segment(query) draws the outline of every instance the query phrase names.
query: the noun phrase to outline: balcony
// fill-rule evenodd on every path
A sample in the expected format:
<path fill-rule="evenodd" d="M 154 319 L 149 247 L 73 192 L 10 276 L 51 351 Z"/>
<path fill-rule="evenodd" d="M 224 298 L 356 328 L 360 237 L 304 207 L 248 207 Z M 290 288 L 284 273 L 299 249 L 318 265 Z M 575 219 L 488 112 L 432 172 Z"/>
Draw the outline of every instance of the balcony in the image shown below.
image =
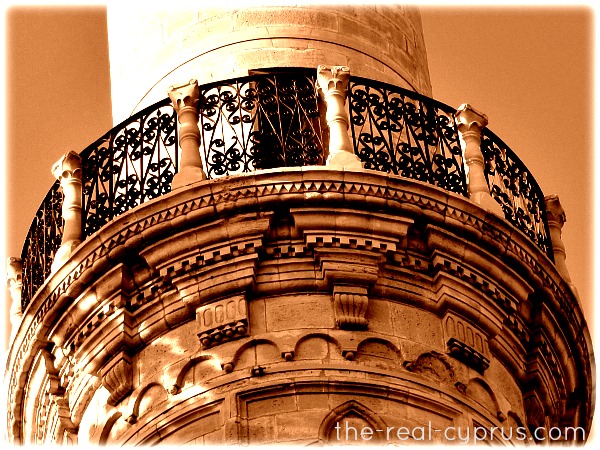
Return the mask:
<path fill-rule="evenodd" d="M 297 70 L 293 72 L 269 72 L 199 86 L 199 111 L 200 153 L 205 179 L 243 175 L 257 170 L 304 166 L 322 166 L 328 164 L 330 141 L 334 140 L 328 126 L 327 103 L 319 93 L 316 71 Z M 455 109 L 432 99 L 398 87 L 359 77 L 351 77 L 348 84 L 346 106 L 350 124 L 348 134 L 353 151 L 366 170 L 383 172 L 429 184 L 456 195 L 470 197 L 469 164 Z M 176 112 L 168 98 L 145 109 L 114 128 L 81 152 L 81 241 L 86 239 L 115 218 L 145 202 L 171 192 L 173 179 L 183 162 Z M 491 196 L 498 204 L 506 220 L 523 233 L 553 261 L 553 253 L 543 193 L 532 175 L 509 147 L 490 130 L 483 128 L 480 135 L 480 147 L 484 165 L 484 174 Z M 54 260 L 63 240 L 65 224 L 62 216 L 63 190 L 58 180 L 51 188 L 40 206 L 29 230 L 22 252 L 22 282 L 21 305 L 23 311 L 51 273 Z"/>

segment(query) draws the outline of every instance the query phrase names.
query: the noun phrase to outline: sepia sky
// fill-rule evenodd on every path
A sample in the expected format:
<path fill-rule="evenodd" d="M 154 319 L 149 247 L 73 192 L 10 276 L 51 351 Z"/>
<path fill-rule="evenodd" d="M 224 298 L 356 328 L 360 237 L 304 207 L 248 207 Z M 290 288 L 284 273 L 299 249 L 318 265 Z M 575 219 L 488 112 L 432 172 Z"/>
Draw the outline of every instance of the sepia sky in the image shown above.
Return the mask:
<path fill-rule="evenodd" d="M 592 322 L 594 290 L 593 182 L 594 178 L 593 79 L 594 10 L 587 6 L 537 5 L 528 7 L 509 6 L 425 6 L 421 10 L 434 98 L 456 108 L 462 103 L 468 103 L 488 116 L 490 129 L 512 148 L 533 174 L 546 195 L 554 193 L 559 195 L 567 216 L 563 237 L 566 247 L 568 268 L 582 300 L 588 321 Z M 6 52 L 5 66 L 6 100 L 2 121 L 5 125 L 4 179 L 4 237 L 0 246 L 2 257 L 20 256 L 22 245 L 34 214 L 54 180 L 50 168 L 65 152 L 82 150 L 112 127 L 107 33 L 104 6 L 42 6 L 15 4 L 4 9 Z"/>

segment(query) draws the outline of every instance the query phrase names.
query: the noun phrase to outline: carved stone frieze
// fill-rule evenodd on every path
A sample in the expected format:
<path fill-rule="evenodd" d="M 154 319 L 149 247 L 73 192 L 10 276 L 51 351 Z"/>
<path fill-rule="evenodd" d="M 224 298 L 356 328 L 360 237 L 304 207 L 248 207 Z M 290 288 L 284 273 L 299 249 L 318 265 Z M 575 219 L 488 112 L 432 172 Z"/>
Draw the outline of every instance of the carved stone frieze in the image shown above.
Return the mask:
<path fill-rule="evenodd" d="M 248 312 L 246 300 L 244 295 L 237 296 L 214 302 L 197 308 L 196 312 L 196 316 L 198 327 L 198 337 L 203 348 L 206 349 L 222 343 L 237 339 L 248 335 Z"/>

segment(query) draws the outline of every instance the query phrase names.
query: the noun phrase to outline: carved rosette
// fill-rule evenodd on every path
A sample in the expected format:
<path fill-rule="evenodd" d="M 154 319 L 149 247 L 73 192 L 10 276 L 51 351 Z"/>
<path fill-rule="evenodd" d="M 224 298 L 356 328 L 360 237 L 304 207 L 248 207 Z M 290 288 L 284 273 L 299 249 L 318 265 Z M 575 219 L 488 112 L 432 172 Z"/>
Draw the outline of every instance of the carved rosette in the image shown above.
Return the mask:
<path fill-rule="evenodd" d="M 368 299 L 367 288 L 356 286 L 341 286 L 337 285 L 334 287 L 333 298 L 334 308 L 336 323 L 340 329 L 353 330 L 363 330 L 368 328 L 368 322 L 365 316 L 368 308 Z"/>
<path fill-rule="evenodd" d="M 101 373 L 102 385 L 110 392 L 110 396 L 106 403 L 114 407 L 133 391 L 133 369 L 131 359 L 126 353 L 122 352 L 113 358 L 105 367 L 101 369 Z"/>
<path fill-rule="evenodd" d="M 248 335 L 248 318 L 247 305 L 244 295 L 234 297 L 222 300 L 200 307 L 196 311 L 197 322 L 199 329 L 198 336 L 203 349 L 206 349 L 225 342 L 231 341 Z"/>

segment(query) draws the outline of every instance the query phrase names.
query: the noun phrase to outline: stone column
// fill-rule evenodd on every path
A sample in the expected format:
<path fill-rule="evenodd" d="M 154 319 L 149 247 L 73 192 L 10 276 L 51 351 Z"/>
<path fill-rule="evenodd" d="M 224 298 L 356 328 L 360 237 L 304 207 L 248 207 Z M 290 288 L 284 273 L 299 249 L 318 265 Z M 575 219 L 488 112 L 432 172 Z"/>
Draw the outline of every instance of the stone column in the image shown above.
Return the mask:
<path fill-rule="evenodd" d="M 354 154 L 353 147 L 348 134 L 349 123 L 349 118 L 345 106 L 348 85 L 350 74 L 349 68 L 344 66 L 329 66 L 319 65 L 317 69 L 317 89 L 322 94 L 327 106 L 326 118 L 330 131 L 329 156 L 326 162 L 327 166 L 338 168 L 362 169 L 363 167 L 359 158 Z"/>
<path fill-rule="evenodd" d="M 558 272 L 571 288 L 578 298 L 578 293 L 575 287 L 572 283 L 566 263 L 566 252 L 564 244 L 562 240 L 562 228 L 566 220 L 566 215 L 564 210 L 557 195 L 553 194 L 545 196 L 545 202 L 548 226 L 550 234 L 551 243 L 553 248 L 554 262 Z"/>
<path fill-rule="evenodd" d="M 56 254 L 51 267 L 51 272 L 56 272 L 69 258 L 73 250 L 81 243 L 82 231 L 82 181 L 81 158 L 76 152 L 69 152 L 60 159 L 52 168 L 52 172 L 59 181 L 64 194 L 62 209 L 62 214 L 64 222 L 61 245 Z"/>
<path fill-rule="evenodd" d="M 16 331 L 22 318 L 21 300 L 22 282 L 22 259 L 14 257 L 9 257 L 7 261 L 7 286 L 9 289 L 12 301 L 10 311 L 10 321 L 12 326 L 11 331 L 11 337 Z"/>
<path fill-rule="evenodd" d="M 486 115 L 477 111 L 467 104 L 462 104 L 457 110 L 455 114 L 455 118 L 462 143 L 464 152 L 464 159 L 466 166 L 468 190 L 470 199 L 482 207 L 496 214 L 501 217 L 505 217 L 500 206 L 491 196 L 484 172 L 485 168 L 485 164 L 480 145 L 481 143 L 481 131 L 489 123 Z"/>
<path fill-rule="evenodd" d="M 197 80 L 193 79 L 187 84 L 176 86 L 171 86 L 168 95 L 177 114 L 180 126 L 179 133 L 179 143 L 181 150 L 181 158 L 178 173 L 174 176 L 172 184 L 172 190 L 206 179 L 202 166 L 202 162 L 199 149 L 200 141 L 200 131 L 198 126 L 199 114 L 198 106 L 199 104 L 199 90 Z"/>

